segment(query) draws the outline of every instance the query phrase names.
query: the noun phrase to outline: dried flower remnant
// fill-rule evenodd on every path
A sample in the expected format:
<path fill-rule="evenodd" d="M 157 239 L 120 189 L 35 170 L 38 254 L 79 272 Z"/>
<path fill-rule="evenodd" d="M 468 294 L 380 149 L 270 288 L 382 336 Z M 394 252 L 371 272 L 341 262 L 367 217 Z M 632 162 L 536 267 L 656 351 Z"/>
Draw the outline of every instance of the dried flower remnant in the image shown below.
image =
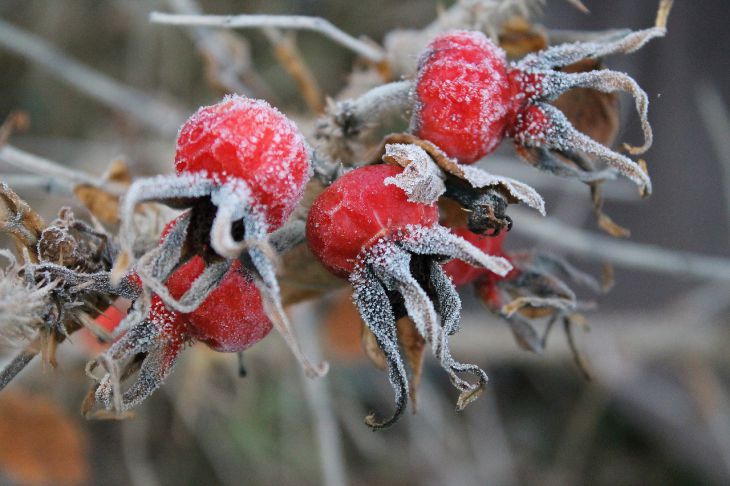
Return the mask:
<path fill-rule="evenodd" d="M 366 423 L 373 428 L 383 428 L 392 425 L 404 411 L 409 395 L 408 377 L 398 346 L 396 320 L 406 315 L 412 320 L 418 332 L 431 346 L 432 352 L 449 375 L 454 386 L 461 391 L 458 407 L 463 408 L 479 394 L 487 379 L 486 374 L 479 367 L 458 362 L 450 354 L 448 338 L 458 327 L 461 304 L 454 287 L 441 268 L 443 259 L 459 258 L 501 275 L 508 273 L 512 266 L 503 258 L 489 256 L 438 224 L 438 211 L 435 204 L 425 204 L 409 200 L 405 192 L 395 185 L 386 185 L 385 181 L 402 173 L 404 169 L 386 164 L 359 168 L 347 173 L 322 193 L 312 206 L 307 223 L 307 240 L 312 251 L 329 270 L 339 276 L 348 277 L 354 289 L 353 299 L 365 324 L 372 333 L 388 364 L 390 381 L 395 392 L 396 409 L 392 417 L 381 421 L 372 416 L 367 417 Z M 469 373 L 478 377 L 475 385 L 460 377 L 459 373 Z"/>
<path fill-rule="evenodd" d="M 471 230 L 478 233 L 499 234 L 503 229 L 510 230 L 513 220 L 505 213 L 509 204 L 521 203 L 538 211 L 541 215 L 545 216 L 545 202 L 538 192 L 528 185 L 510 178 L 491 174 L 480 168 L 461 164 L 449 157 L 434 144 L 410 134 L 393 134 L 386 138 L 382 160 L 405 168 L 404 172 L 395 177 L 386 180 L 386 184 L 393 183 L 405 191 L 410 200 L 416 200 L 428 204 L 436 202 L 439 197 L 443 196 L 456 202 L 469 213 L 468 223 Z"/>
<path fill-rule="evenodd" d="M 264 338 L 273 327 L 265 312 L 261 296 L 252 276 L 237 259 L 228 265 L 207 266 L 201 256 L 195 256 L 175 269 L 166 280 L 165 286 L 170 298 L 179 299 L 193 287 L 201 285 L 199 280 L 210 276 L 210 269 L 215 268 L 217 285 L 195 309 L 186 313 L 171 309 L 159 295 L 152 295 L 148 313 L 142 318 L 137 310 L 130 312 L 119 327 L 126 332 L 102 355 L 89 365 L 91 370 L 99 363 L 108 372 L 101 378 L 94 397 L 109 410 L 121 413 L 139 404 L 159 388 L 170 373 L 180 353 L 189 342 L 198 341 L 219 352 L 240 352 Z M 188 213 L 168 224 L 163 244 L 172 245 L 178 243 L 188 224 Z M 133 384 L 125 392 L 121 392 L 121 380 L 132 373 L 139 366 L 139 372 Z"/>
<path fill-rule="evenodd" d="M 183 232 L 169 254 L 163 250 L 164 244 L 143 256 L 135 269 L 145 285 L 152 289 L 171 308 L 178 312 L 188 313 L 196 309 L 220 281 L 234 259 L 239 259 L 250 268 L 264 299 L 264 305 L 275 326 L 309 375 L 322 375 L 327 367 L 312 365 L 300 350 L 283 309 L 275 268 L 275 252 L 267 240 L 268 234 L 281 227 L 299 202 L 311 173 L 306 144 L 297 127 L 280 112 L 263 101 L 229 95 L 219 104 L 201 108 L 182 127 L 179 134 L 175 161 L 176 175 L 139 180 L 132 184 L 122 204 L 121 213 L 122 226 L 121 231 L 122 255 L 118 267 L 127 262 L 134 246 L 135 232 L 133 221 L 136 204 L 146 201 L 157 201 L 178 208 L 190 207 L 190 224 L 178 224 Z M 179 300 L 171 296 L 163 282 L 177 263 L 201 256 L 208 266 L 204 273 L 205 277 Z"/>
<path fill-rule="evenodd" d="M 580 302 L 566 281 L 585 287 L 595 293 L 601 293 L 604 289 L 590 276 L 577 269 L 561 258 L 549 254 L 530 252 L 506 252 L 503 247 L 506 232 L 494 237 L 475 234 L 465 227 L 457 227 L 453 232 L 487 253 L 504 257 L 512 263 L 513 269 L 506 275 L 500 276 L 457 259 L 444 264 L 444 270 L 457 287 L 472 285 L 478 297 L 491 312 L 505 320 L 509 325 L 519 346 L 532 352 L 541 353 L 544 349 L 547 336 L 556 319 L 564 319 L 567 333 L 577 311 L 591 307 L 589 303 Z M 548 318 L 548 324 L 541 336 L 533 325 L 539 318 Z M 576 356 L 576 363 L 584 363 L 569 334 L 571 348 Z"/>
<path fill-rule="evenodd" d="M 43 317 L 49 302 L 49 295 L 52 285 L 39 285 L 22 277 L 22 270 L 12 253 L 6 250 L 0 250 L 0 256 L 7 260 L 6 264 L 0 268 L 0 343 L 14 347 L 24 346 L 35 338 L 43 323 Z"/>

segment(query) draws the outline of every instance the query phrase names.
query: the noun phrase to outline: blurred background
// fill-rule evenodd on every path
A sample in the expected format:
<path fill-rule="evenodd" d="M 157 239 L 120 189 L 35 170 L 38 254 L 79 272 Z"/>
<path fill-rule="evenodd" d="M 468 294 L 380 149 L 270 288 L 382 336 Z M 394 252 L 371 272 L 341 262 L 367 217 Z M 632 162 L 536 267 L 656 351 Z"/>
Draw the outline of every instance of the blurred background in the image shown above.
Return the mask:
<path fill-rule="evenodd" d="M 562 238 L 523 228 L 531 215 L 517 211 L 509 248 L 540 248 L 563 254 L 581 268 L 598 276 L 605 261 L 614 261 L 616 285 L 587 316 L 590 332 L 577 332 L 579 345 L 589 362 L 594 380 L 587 382 L 575 366 L 563 333 L 555 329 L 541 357 L 519 349 L 506 325 L 483 310 L 465 289 L 464 331 L 453 339 L 454 355 L 484 367 L 492 380 L 485 394 L 462 413 L 454 413 L 456 395 L 443 371 L 428 357 L 415 414 L 408 414 L 392 429 L 374 434 L 362 422 L 367 412 L 391 410 L 392 393 L 385 374 L 371 365 L 360 349 L 358 322 L 344 294 L 294 306 L 291 313 L 307 348 L 331 361 L 330 376 L 317 382 L 306 381 L 278 337 L 270 337 L 246 353 L 247 377 L 238 378 L 236 357 L 213 353 L 201 346 L 188 351 L 167 384 L 125 421 L 85 421 L 77 411 L 90 384 L 82 365 L 99 350 L 93 341 L 80 335 L 61 349 L 57 370 L 35 363 L 0 395 L 0 484 L 180 485 L 185 484 L 561 484 L 730 484 L 730 364 L 726 348 L 730 341 L 730 278 L 727 264 L 714 267 L 678 252 L 678 259 L 701 270 L 689 272 L 659 264 L 653 269 L 631 259 L 636 246 L 613 249 L 605 257 L 572 249 Z M 263 13 L 323 16 L 349 33 L 379 42 L 394 28 L 422 28 L 453 3 L 418 0 L 348 2 L 339 0 L 181 1 L 1 0 L 0 11 L 0 118 L 19 109 L 30 115 L 30 129 L 12 136 L 15 147 L 100 175 L 112 160 L 123 156 L 135 176 L 171 172 L 176 126 L 198 106 L 216 102 L 222 95 L 205 71 L 215 50 L 206 50 L 207 31 L 149 24 L 148 12 L 195 6 L 210 14 Z M 633 232 L 631 242 L 662 255 L 664 250 L 730 259 L 730 42 L 726 31 L 730 8 L 726 0 L 675 3 L 666 39 L 655 40 L 634 55 L 609 57 L 607 66 L 630 73 L 650 95 L 655 144 L 646 156 L 656 193 L 642 201 L 628 182 L 616 180 L 606 191 L 606 212 Z M 269 38 L 258 30 L 227 32 L 224 42 L 236 49 L 241 86 L 276 105 L 311 131 L 313 122 L 295 84 L 274 57 Z M 601 236 L 591 215 L 588 191 L 579 184 L 542 175 L 515 160 L 512 148 L 505 144 L 493 163 L 499 172 L 531 182 L 546 198 L 549 219 Z M 585 15 L 565 1 L 549 0 L 539 21 L 548 29 L 593 30 L 648 27 L 654 20 L 657 1 L 583 1 L 592 13 Z M 334 97 L 345 85 L 355 56 L 319 35 L 302 31 L 297 36 L 298 47 L 324 93 Z M 51 184 L 40 191 L 38 180 L 0 163 L 0 176 L 48 220 L 64 205 L 78 206 L 72 195 Z M 623 99 L 619 140 L 638 141 L 641 132 L 629 99 Z"/>

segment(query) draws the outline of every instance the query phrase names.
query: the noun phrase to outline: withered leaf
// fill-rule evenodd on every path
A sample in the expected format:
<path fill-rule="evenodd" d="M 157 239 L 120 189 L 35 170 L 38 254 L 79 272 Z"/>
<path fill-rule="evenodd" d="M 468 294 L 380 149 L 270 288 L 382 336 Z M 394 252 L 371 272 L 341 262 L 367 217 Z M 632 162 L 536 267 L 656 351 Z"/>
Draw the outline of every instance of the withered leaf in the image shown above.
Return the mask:
<path fill-rule="evenodd" d="M 607 93 L 588 88 L 577 88 L 567 91 L 551 103 L 563 112 L 576 129 L 587 135 L 605 146 L 610 147 L 615 143 L 619 128 L 619 99 L 617 93 Z M 586 59 L 562 69 L 570 73 L 585 72 L 601 69 L 601 62 L 596 59 Z"/>
<path fill-rule="evenodd" d="M 397 336 L 407 362 L 411 369 L 411 378 L 409 384 L 409 392 L 411 400 L 413 413 L 417 411 L 417 391 L 421 380 L 424 360 L 426 347 L 426 341 L 418 332 L 413 322 L 409 318 L 405 317 L 397 321 Z"/>
<path fill-rule="evenodd" d="M 18 255 L 24 255 L 23 248 L 27 249 L 31 258 L 35 259 L 35 246 L 41 233 L 46 226 L 42 217 L 38 214 L 5 183 L 0 181 L 0 230 L 12 236 L 15 242 Z"/>
<path fill-rule="evenodd" d="M 107 191 L 102 188 L 86 184 L 80 184 L 74 187 L 74 193 L 80 202 L 96 217 L 101 221 L 108 224 L 115 224 L 119 222 L 118 208 L 120 199 L 118 195 L 113 194 Z M 110 182 L 114 182 L 123 186 L 128 186 L 131 182 L 131 176 L 125 162 L 119 159 L 112 162 L 103 178 Z"/>
<path fill-rule="evenodd" d="M 588 381 L 592 381 L 592 374 L 587 360 L 578 347 L 573 332 L 573 326 L 576 324 L 587 329 L 587 322 L 583 316 L 579 314 L 574 314 L 569 316 L 564 317 L 563 321 L 564 329 L 568 343 L 572 353 L 574 361 L 584 378 Z"/>
<path fill-rule="evenodd" d="M 518 59 L 532 52 L 536 52 L 546 48 L 548 44 L 545 33 L 522 16 L 517 16 L 511 18 L 502 25 L 502 29 L 499 35 L 499 44 L 505 51 L 509 59 Z"/>
<path fill-rule="evenodd" d="M 506 319 L 514 336 L 515 340 L 519 347 L 525 350 L 540 354 L 544 351 L 544 345 L 543 340 L 538 334 L 534 327 L 527 321 L 515 315 L 514 317 Z"/>
<path fill-rule="evenodd" d="M 407 133 L 390 134 L 385 138 L 384 145 L 380 152 L 381 157 L 385 157 L 385 148 L 392 144 L 414 145 L 426 152 L 443 171 L 466 181 L 474 188 L 499 187 L 511 203 L 522 203 L 537 210 L 545 216 L 545 206 L 544 201 L 537 191 L 528 185 L 510 178 L 491 174 L 479 168 L 460 164 L 446 155 L 439 147 L 428 141 Z M 394 160 L 401 164 L 408 161 L 409 157 L 401 157 Z"/>

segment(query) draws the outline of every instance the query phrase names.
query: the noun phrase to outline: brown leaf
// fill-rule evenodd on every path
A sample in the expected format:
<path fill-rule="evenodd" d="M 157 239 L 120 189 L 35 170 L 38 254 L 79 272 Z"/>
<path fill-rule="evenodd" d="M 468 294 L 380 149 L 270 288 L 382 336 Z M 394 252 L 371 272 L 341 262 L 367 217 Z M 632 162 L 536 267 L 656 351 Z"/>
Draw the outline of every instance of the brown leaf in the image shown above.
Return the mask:
<path fill-rule="evenodd" d="M 397 321 L 397 333 L 398 339 L 403 351 L 405 358 L 411 369 L 411 377 L 409 383 L 409 392 L 411 400 L 413 413 L 417 411 L 417 391 L 421 381 L 426 345 L 426 341 L 418 332 L 415 326 L 411 320 L 406 317 Z"/>
<path fill-rule="evenodd" d="M 68 417 L 63 414 L 54 403 L 44 396 L 30 395 L 16 391 L 5 391 L 0 398 L 0 470 L 14 481 L 28 485 L 74 485 L 87 482 L 89 478 L 89 464 L 85 454 L 86 440 L 81 429 Z"/>
<path fill-rule="evenodd" d="M 614 237 L 619 238 L 630 238 L 630 230 L 617 224 L 606 214 L 601 211 L 599 211 L 598 216 L 597 222 L 599 227 L 608 234 Z"/>
<path fill-rule="evenodd" d="M 576 129 L 587 135 L 605 146 L 610 147 L 614 144 L 619 130 L 619 99 L 617 93 L 606 93 L 588 88 L 576 88 L 568 91 L 551 103 L 563 112 Z M 601 69 L 601 61 L 594 59 L 586 59 L 562 69 L 570 73 L 585 72 Z"/>
<path fill-rule="evenodd" d="M 611 236 L 618 238 L 629 238 L 631 233 L 629 229 L 623 227 L 614 222 L 613 219 L 603 212 L 603 202 L 604 202 L 600 183 L 591 183 L 591 194 L 594 213 L 597 219 L 597 223 L 600 229 L 601 229 Z"/>
<path fill-rule="evenodd" d="M 35 247 L 41 233 L 46 226 L 44 221 L 41 216 L 31 209 L 29 205 L 16 194 L 7 184 L 0 182 L 0 231 L 5 232 L 12 236 L 15 242 L 17 249 L 17 254 L 22 257 L 23 253 L 22 249 L 28 249 L 29 256 L 34 259 L 36 254 Z"/>
<path fill-rule="evenodd" d="M 516 16 L 505 22 L 502 26 L 502 30 L 499 35 L 499 44 L 505 51 L 509 59 L 518 59 L 530 53 L 538 51 L 546 48 L 548 44 L 546 34 L 530 23 L 523 17 Z"/>
<path fill-rule="evenodd" d="M 386 136 L 378 156 L 386 162 L 406 167 L 411 161 L 404 157 L 386 157 L 386 146 L 393 144 L 409 144 L 414 145 L 424 150 L 443 171 L 465 181 L 472 187 L 476 189 L 488 187 L 497 187 L 510 204 L 523 203 L 538 210 L 541 214 L 545 215 L 544 203 L 543 199 L 532 187 L 510 178 L 492 175 L 478 168 L 460 164 L 446 155 L 441 149 L 431 142 L 407 133 L 397 133 Z"/>
<path fill-rule="evenodd" d="M 361 330 L 361 338 L 362 348 L 366 355 L 376 367 L 382 370 L 387 370 L 387 361 L 383 352 L 380 348 L 373 333 L 362 323 Z"/>
<path fill-rule="evenodd" d="M 607 292 L 611 290 L 615 283 L 615 279 L 614 268 L 610 263 L 604 263 L 602 270 L 601 285 L 601 289 L 603 292 Z"/>
<path fill-rule="evenodd" d="M 102 188 L 86 184 L 79 184 L 74 189 L 74 193 L 81 203 L 95 216 L 104 223 L 111 224 L 115 224 L 119 222 L 118 210 L 120 197 L 118 195 L 112 194 Z M 122 160 L 115 160 L 110 165 L 104 177 L 104 179 L 110 182 L 114 182 L 126 187 L 131 183 L 131 177 L 126 163 Z"/>

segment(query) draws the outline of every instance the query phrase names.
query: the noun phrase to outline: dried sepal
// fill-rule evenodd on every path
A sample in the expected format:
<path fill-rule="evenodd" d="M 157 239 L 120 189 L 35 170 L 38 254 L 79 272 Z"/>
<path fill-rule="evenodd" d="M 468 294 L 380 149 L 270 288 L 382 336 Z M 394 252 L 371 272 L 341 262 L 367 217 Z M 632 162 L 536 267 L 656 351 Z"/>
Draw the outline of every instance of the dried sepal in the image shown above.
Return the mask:
<path fill-rule="evenodd" d="M 411 407 L 414 413 L 417 411 L 417 393 L 421 380 L 426 348 L 427 350 L 426 341 L 417 331 L 412 321 L 407 318 L 401 318 L 396 323 L 397 336 L 406 361 L 410 369 L 411 374 L 409 382 L 409 395 L 411 399 Z"/>
<path fill-rule="evenodd" d="M 381 158 L 387 163 L 396 164 L 404 168 L 402 172 L 384 180 L 385 185 L 392 184 L 402 189 L 408 197 L 409 201 L 425 204 L 431 204 L 437 201 L 439 197 L 447 191 L 444 182 L 445 176 L 429 155 L 420 147 L 414 144 L 385 144 L 385 154 Z"/>
<path fill-rule="evenodd" d="M 350 280 L 354 290 L 353 300 L 360 313 L 364 323 L 373 334 L 379 347 L 382 351 L 388 364 L 389 378 L 395 394 L 395 400 L 396 406 L 392 416 L 384 420 L 378 420 L 374 414 L 368 415 L 365 420 L 366 424 L 375 429 L 386 428 L 396 422 L 405 410 L 409 391 L 408 380 L 404 363 L 399 351 L 395 325 L 395 317 L 386 292 L 383 286 L 368 267 L 362 266 L 351 275 Z"/>
<path fill-rule="evenodd" d="M 389 162 L 394 161 L 404 167 L 414 160 L 418 160 L 419 168 L 415 171 L 422 177 L 421 186 L 436 177 L 435 172 L 425 163 L 422 152 L 425 152 L 442 171 L 464 181 L 473 189 L 479 189 L 496 188 L 503 192 L 510 203 L 522 203 L 545 215 L 544 201 L 537 191 L 528 185 L 510 178 L 491 174 L 479 168 L 460 164 L 448 156 L 434 144 L 410 134 L 402 134 L 392 134 L 385 138 L 385 153 L 382 159 Z M 388 147 L 394 145 L 398 146 L 398 153 L 391 149 L 388 154 Z M 406 153 L 404 146 L 411 146 Z M 408 193 L 413 193 L 413 189 L 409 188 Z"/>
<path fill-rule="evenodd" d="M 609 147 L 614 144 L 620 127 L 619 113 L 620 109 L 619 96 L 614 92 L 606 92 L 587 87 L 578 87 L 565 92 L 551 103 L 560 109 L 577 129 L 602 144 Z M 569 73 L 588 72 L 601 69 L 601 62 L 597 59 L 586 59 L 561 70 L 562 72 Z M 641 112 L 646 112 L 644 107 Z"/>

